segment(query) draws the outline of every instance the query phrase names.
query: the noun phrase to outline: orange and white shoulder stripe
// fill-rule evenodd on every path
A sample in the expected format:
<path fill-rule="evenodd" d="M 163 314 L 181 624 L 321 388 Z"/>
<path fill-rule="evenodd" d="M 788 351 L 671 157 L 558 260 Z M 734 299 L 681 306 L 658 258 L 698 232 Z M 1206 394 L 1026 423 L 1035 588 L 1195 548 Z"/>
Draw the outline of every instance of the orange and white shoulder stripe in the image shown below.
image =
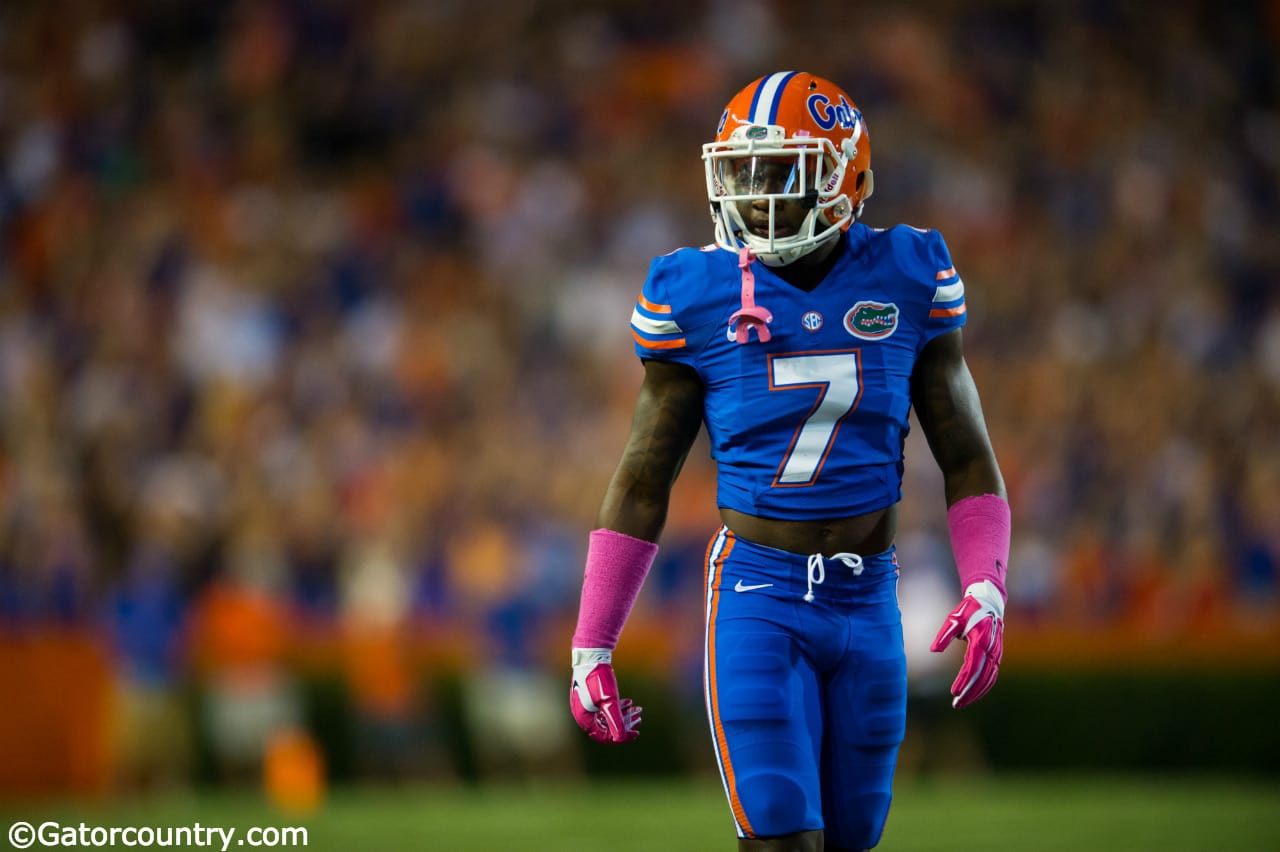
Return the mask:
<path fill-rule="evenodd" d="M 933 297 L 929 318 L 934 319 L 942 319 L 956 317 L 965 314 L 964 284 L 953 266 L 936 273 L 937 288 Z"/>
<path fill-rule="evenodd" d="M 646 349 L 655 350 L 681 348 L 687 345 L 683 330 L 673 319 L 671 305 L 651 302 L 642 292 L 639 296 L 631 318 L 632 334 L 638 345 Z"/>

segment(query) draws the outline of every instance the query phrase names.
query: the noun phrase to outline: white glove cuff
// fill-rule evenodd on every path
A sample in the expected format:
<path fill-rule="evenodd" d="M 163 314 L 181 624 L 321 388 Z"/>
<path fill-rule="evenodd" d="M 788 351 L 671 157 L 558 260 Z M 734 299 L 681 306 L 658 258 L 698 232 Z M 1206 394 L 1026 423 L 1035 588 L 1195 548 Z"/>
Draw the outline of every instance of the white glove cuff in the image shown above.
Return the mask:
<path fill-rule="evenodd" d="M 973 598 L 983 605 L 983 616 L 987 610 L 994 613 L 996 617 L 1003 619 L 1005 607 L 1005 598 L 996 585 L 989 579 L 970 584 L 964 591 L 964 595 Z"/>
<path fill-rule="evenodd" d="M 581 666 L 593 666 L 600 663 L 611 664 L 612 656 L 612 649 L 602 648 L 572 648 L 572 659 L 571 664 L 575 669 Z"/>

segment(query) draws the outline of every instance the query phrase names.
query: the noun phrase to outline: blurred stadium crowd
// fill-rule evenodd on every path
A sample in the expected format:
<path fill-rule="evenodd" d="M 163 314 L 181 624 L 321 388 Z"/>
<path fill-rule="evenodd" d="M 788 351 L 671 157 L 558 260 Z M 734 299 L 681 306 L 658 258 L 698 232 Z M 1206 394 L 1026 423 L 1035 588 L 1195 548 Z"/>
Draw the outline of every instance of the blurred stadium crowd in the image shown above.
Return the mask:
<path fill-rule="evenodd" d="M 264 732 L 297 714 L 286 684 L 298 665 L 341 665 L 373 740 L 399 753 L 398 725 L 414 716 L 420 667 L 482 661 L 500 677 L 475 684 L 477 712 L 543 690 L 508 727 L 528 740 L 556 723 L 587 534 L 625 433 L 640 372 L 625 325 L 651 256 L 712 240 L 699 154 L 730 94 L 763 72 L 799 66 L 842 83 L 867 115 L 878 187 L 863 220 L 941 228 L 969 288 L 967 348 L 1015 509 L 1011 636 L 1037 625 L 1197 634 L 1280 622 L 1280 3 L 805 3 L 747 0 L 485 3 L 306 0 L 218 3 L 87 0 L 3 4 L 0 30 L 0 632 L 87 626 L 109 641 L 139 743 L 158 743 L 181 710 L 166 701 L 194 674 L 209 687 L 204 720 L 229 765 L 252 756 Z M 698 659 L 701 601 L 697 560 L 715 523 L 713 470 L 699 456 L 681 478 L 661 560 L 633 627 Z M 924 445 L 911 438 L 901 546 L 904 575 L 951 577 L 942 500 Z"/>

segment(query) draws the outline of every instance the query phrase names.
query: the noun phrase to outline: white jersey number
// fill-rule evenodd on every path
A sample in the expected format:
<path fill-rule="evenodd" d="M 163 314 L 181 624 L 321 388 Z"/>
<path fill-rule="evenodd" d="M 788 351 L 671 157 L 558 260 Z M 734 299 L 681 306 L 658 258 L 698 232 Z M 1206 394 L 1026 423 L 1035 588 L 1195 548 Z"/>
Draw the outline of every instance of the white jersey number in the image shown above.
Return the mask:
<path fill-rule="evenodd" d="M 808 388 L 820 388 L 820 393 L 813 407 L 796 431 L 774 481 L 774 486 L 806 486 L 814 483 L 830 450 L 843 419 L 857 407 L 861 395 L 860 368 L 860 354 L 857 350 L 822 354 L 769 356 L 770 391 L 786 391 Z"/>

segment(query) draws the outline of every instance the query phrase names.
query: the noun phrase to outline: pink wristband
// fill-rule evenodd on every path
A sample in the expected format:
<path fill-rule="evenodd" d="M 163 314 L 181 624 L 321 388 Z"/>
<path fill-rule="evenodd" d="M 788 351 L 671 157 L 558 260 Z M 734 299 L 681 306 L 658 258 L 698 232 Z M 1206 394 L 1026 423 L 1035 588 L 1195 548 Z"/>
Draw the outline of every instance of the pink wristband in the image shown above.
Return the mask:
<path fill-rule="evenodd" d="M 577 625 L 572 641 L 573 648 L 614 648 L 656 556 L 659 545 L 607 529 L 591 531 Z"/>
<path fill-rule="evenodd" d="M 1011 536 L 1011 512 L 1008 502 L 998 495 L 985 494 L 963 498 L 950 507 L 947 514 L 951 541 L 962 589 L 982 580 L 990 580 L 1007 599 L 1005 583 Z"/>

